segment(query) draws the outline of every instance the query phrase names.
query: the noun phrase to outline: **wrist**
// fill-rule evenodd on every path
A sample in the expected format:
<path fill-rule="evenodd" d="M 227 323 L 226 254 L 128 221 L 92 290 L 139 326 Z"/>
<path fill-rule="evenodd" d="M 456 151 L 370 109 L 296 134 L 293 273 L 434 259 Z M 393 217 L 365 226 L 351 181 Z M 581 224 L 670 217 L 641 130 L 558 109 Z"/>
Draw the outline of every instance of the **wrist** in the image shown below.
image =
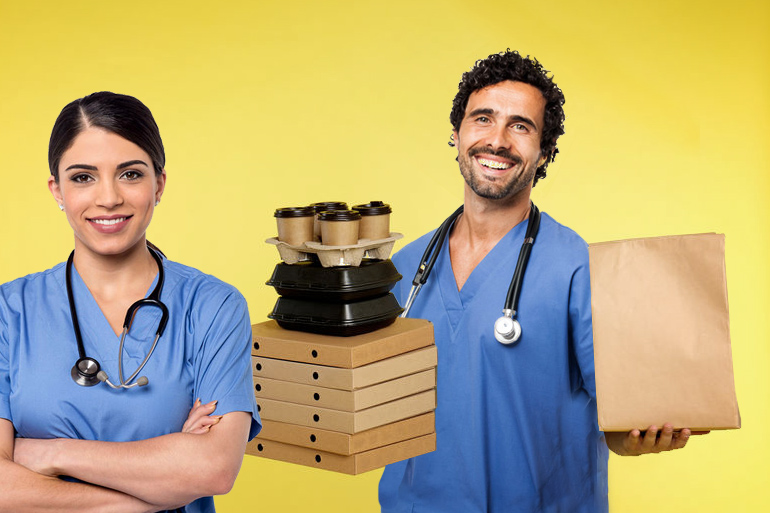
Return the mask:
<path fill-rule="evenodd" d="M 45 458 L 46 474 L 54 476 L 58 476 L 66 474 L 64 470 L 65 466 L 64 458 L 66 454 L 66 445 L 72 441 L 68 439 L 53 439 Z"/>

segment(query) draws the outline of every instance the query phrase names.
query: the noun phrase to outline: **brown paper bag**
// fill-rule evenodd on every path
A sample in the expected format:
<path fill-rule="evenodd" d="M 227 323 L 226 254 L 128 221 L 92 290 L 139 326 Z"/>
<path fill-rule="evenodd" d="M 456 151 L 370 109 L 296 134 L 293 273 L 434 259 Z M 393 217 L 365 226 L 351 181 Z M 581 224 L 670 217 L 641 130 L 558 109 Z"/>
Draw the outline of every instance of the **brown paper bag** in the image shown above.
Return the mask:
<path fill-rule="evenodd" d="M 687 428 L 698 430 L 740 428 L 740 421 L 733 378 L 724 254 L 724 234 L 705 234 L 632 239 L 589 245 L 594 343 L 599 425 L 603 431 L 626 431 L 671 422 L 676 429 Z"/>

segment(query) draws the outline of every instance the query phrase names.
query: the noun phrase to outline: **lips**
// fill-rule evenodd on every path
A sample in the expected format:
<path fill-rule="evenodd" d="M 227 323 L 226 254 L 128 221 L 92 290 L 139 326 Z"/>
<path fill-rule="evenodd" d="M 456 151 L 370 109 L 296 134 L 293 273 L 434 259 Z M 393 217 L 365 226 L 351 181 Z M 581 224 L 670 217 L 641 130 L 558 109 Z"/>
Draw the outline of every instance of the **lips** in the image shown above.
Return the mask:
<path fill-rule="evenodd" d="M 114 216 L 103 216 L 91 218 L 88 218 L 88 223 L 99 232 L 104 233 L 114 233 L 118 232 L 124 228 L 133 216 L 116 215 Z"/>
<path fill-rule="evenodd" d="M 492 171 L 504 171 L 522 163 L 522 161 L 520 157 L 501 147 L 495 151 L 490 148 L 475 147 L 468 150 L 468 156 L 474 158 L 480 166 Z"/>
<path fill-rule="evenodd" d="M 489 159 L 481 157 L 476 157 L 477 162 L 483 166 L 495 170 L 504 170 L 508 169 L 514 165 L 510 162 L 503 162 Z"/>
<path fill-rule="evenodd" d="M 91 222 L 101 225 L 107 226 L 111 226 L 126 221 L 129 217 L 117 217 L 119 218 L 105 219 L 90 219 Z"/>

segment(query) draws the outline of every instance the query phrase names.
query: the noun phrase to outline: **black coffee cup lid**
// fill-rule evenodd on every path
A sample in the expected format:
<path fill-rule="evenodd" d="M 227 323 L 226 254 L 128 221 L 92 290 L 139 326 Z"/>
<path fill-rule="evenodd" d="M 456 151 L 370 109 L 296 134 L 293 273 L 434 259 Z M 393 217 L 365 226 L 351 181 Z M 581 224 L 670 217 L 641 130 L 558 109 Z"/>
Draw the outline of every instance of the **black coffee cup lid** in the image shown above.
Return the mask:
<path fill-rule="evenodd" d="M 288 218 L 307 217 L 311 217 L 315 215 L 315 210 L 311 207 L 308 206 L 304 207 L 292 207 L 280 208 L 275 210 L 274 217 L 279 218 Z"/>
<path fill-rule="evenodd" d="M 333 210 L 329 211 L 323 211 L 318 214 L 318 219 L 322 221 L 352 221 L 361 219 L 361 215 L 358 211 L 352 210 Z"/>
<path fill-rule="evenodd" d="M 382 215 L 391 213 L 392 211 L 389 204 L 386 204 L 381 201 L 372 201 L 365 204 L 356 205 L 352 207 L 352 209 L 360 212 L 362 216 L 367 216 Z"/>
<path fill-rule="evenodd" d="M 319 213 L 323 211 L 348 210 L 347 203 L 343 202 L 320 202 L 316 203 L 313 203 L 309 206 L 315 209 L 315 213 Z"/>

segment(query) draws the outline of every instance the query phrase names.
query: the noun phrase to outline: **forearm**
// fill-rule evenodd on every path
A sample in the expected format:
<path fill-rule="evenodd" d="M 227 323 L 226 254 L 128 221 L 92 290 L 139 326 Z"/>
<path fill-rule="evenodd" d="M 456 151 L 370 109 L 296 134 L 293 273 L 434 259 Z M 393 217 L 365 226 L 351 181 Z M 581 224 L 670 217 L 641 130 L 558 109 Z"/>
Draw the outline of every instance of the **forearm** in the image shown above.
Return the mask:
<path fill-rule="evenodd" d="M 200 497 L 226 493 L 230 490 L 240 468 L 248 435 L 250 416 L 243 412 L 234 412 L 226 415 L 210 432 L 202 434 L 176 433 L 141 441 L 116 443 L 79 440 L 58 440 L 53 444 L 50 459 L 54 473 L 66 475 L 88 482 L 123 492 L 153 504 L 164 505 L 186 504 Z"/>
<path fill-rule="evenodd" d="M 91 512 L 100 513 L 137 513 L 158 511 L 158 508 L 132 496 L 116 491 L 84 483 L 73 483 L 33 472 L 7 459 L 1 459 L 0 467 L 0 513 L 10 512 L 39 513 L 64 513 L 71 512 L 86 513 Z"/>

